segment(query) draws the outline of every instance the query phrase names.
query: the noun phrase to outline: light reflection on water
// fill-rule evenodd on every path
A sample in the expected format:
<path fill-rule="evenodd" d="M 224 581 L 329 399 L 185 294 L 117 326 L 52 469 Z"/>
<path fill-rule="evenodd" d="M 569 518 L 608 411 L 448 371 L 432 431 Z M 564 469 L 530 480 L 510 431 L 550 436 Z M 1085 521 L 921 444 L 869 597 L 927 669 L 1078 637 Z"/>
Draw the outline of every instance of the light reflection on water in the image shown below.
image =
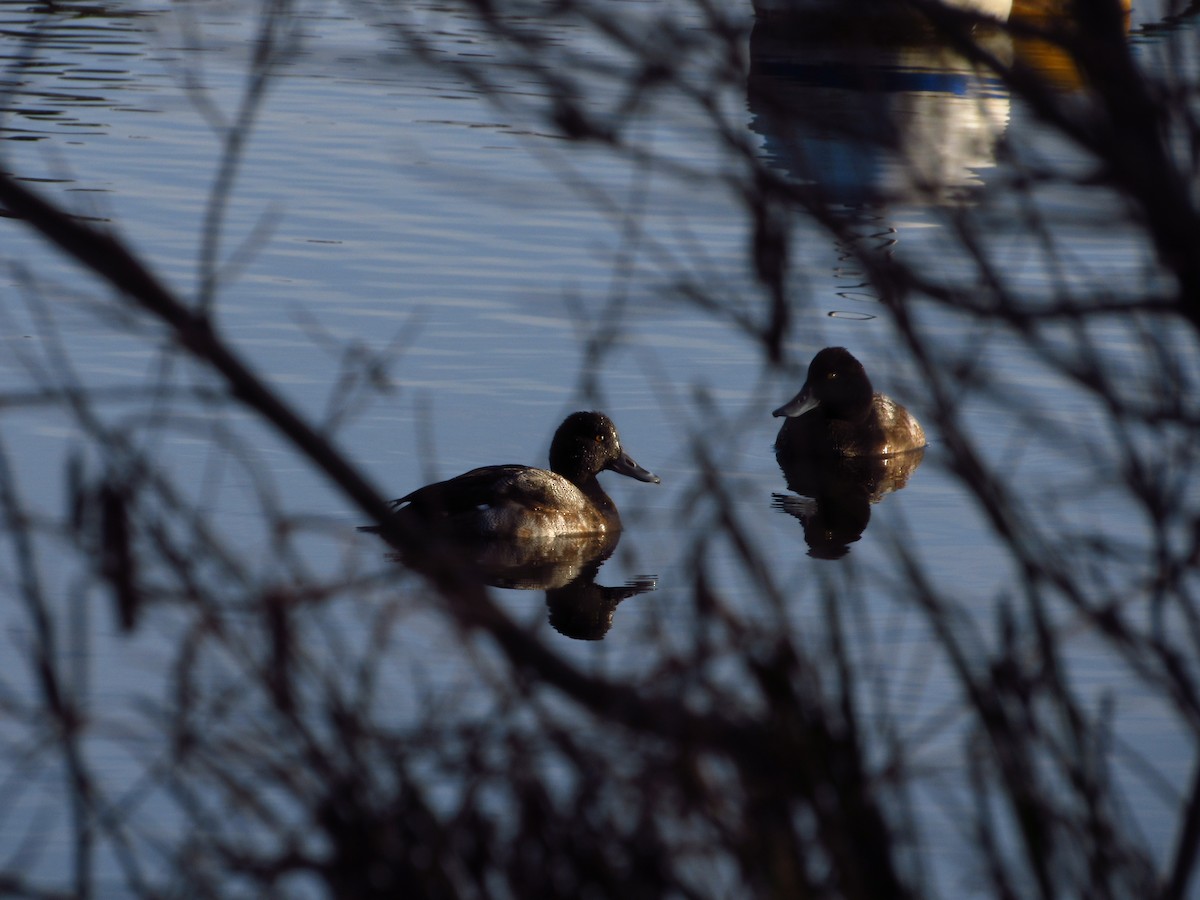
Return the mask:
<path fill-rule="evenodd" d="M 736 511 L 782 583 L 795 589 L 794 625 L 802 631 L 821 622 L 817 593 L 827 562 L 810 558 L 798 521 L 771 506 L 785 485 L 771 450 L 777 424 L 768 411 L 796 391 L 811 352 L 825 344 L 846 344 L 867 363 L 878 385 L 921 414 L 925 400 L 919 380 L 899 362 L 888 327 L 855 290 L 854 273 L 838 268 L 844 252 L 813 226 L 794 235 L 797 295 L 808 301 L 798 313 L 791 371 L 767 374 L 752 343 L 677 300 L 670 288 L 674 262 L 732 298 L 755 295 L 740 214 L 725 186 L 646 175 L 627 163 L 590 151 L 570 154 L 554 140 L 480 102 L 474 90 L 427 71 L 386 66 L 387 42 L 363 26 L 330 17 L 308 23 L 322 43 L 299 57 L 270 95 L 246 156 L 223 236 L 224 253 L 248 249 L 240 271 L 221 291 L 219 321 L 231 338 L 296 403 L 316 416 L 324 413 L 337 364 L 313 330 L 378 346 L 395 338 L 394 393 L 372 403 L 341 430 L 342 441 L 391 495 L 489 462 L 543 463 L 554 425 L 572 408 L 598 406 L 613 416 L 632 455 L 664 479 L 657 487 L 605 476 L 628 525 L 620 546 L 596 580 L 609 585 L 656 575 L 658 588 L 622 601 L 604 642 L 565 646 L 582 664 L 633 672 L 691 611 L 686 592 L 693 576 L 687 525 L 705 522 L 691 507 L 699 476 L 689 441 L 704 440 L 736 489 Z M 50 186 L 73 207 L 114 221 L 176 287 L 189 292 L 197 281 L 197 239 L 220 143 L 180 91 L 178 75 L 202 55 L 206 94 L 222 110 L 234 109 L 248 34 L 237 20 L 225 21 L 202 54 L 171 45 L 167 12 L 143 18 L 105 18 L 42 49 L 58 66 L 31 74 L 33 106 L 8 114 L 11 166 L 64 179 Z M 890 541 L 902 539 L 941 577 L 979 600 L 981 619 L 1010 579 L 1009 563 L 986 542 L 980 517 L 941 465 L 935 433 L 927 458 L 906 487 L 872 505 L 870 526 L 850 552 L 865 571 L 888 574 Z M 955 691 L 922 667 L 930 637 L 878 586 L 860 611 L 898 662 L 892 697 L 916 717 L 945 708 Z M 104 330 L 82 302 L 54 312 L 80 376 L 92 383 L 137 383 L 156 376 L 155 356 L 142 343 Z M 310 541 L 313 567 L 334 570 L 347 552 L 375 557 L 370 541 L 348 551 L 354 519 L 313 475 L 286 457 L 269 437 L 257 434 L 292 507 L 337 516 L 348 534 L 339 541 Z M 66 451 L 57 415 L 6 420 L 6 439 L 48 507 L 62 508 L 56 485 Z M 1014 477 L 1058 479 L 1065 461 L 983 397 L 969 415 L 985 446 L 1012 457 Z M 914 204 L 864 222 L 863 238 L 948 270 L 938 211 Z M 990 344 L 993 372 L 1022 397 L 1055 394 L 1060 419 L 1088 422 L 1092 406 L 1040 377 L 1017 345 Z M 247 474 L 231 469 L 218 477 L 209 502 L 227 528 L 254 546 L 269 548 Z M 1098 236 L 1081 227 L 1072 248 L 1089 272 L 1137 279 L 1147 252 L 1114 229 Z M 696 122 L 660 118 L 644 129 L 693 165 L 720 166 L 719 152 L 695 140 Z M 583 370 L 579 308 L 598 329 L 610 303 L 625 309 L 615 346 L 593 372 Z M 997 224 L 998 253 L 1025 266 L 1015 277 L 1032 291 L 1047 289 L 1048 271 L 1028 252 L 1034 240 L 1003 220 Z M 1028 133 L 1030 120 L 987 86 L 985 116 L 1003 131 Z M 500 594 L 520 620 L 548 628 L 546 599 L 540 590 Z M 746 586 L 730 548 L 719 544 L 707 559 L 731 598 Z M 985 190 L 994 161 L 974 141 L 959 172 L 971 190 Z M 214 466 L 211 447 L 182 440 L 168 449 L 181 469 Z M 926 323 L 955 347 L 973 338 L 968 324 L 943 315 Z M 11 256 L 45 259 L 27 238 L 12 234 Z M 120 683 L 121 646 L 94 662 Z M 20 332 L 45 336 L 15 305 L 4 315 L 25 322 Z M 716 413 L 707 420 L 693 402 L 696 389 L 705 392 Z M 23 384 L 24 369 L 8 363 L 4 386 Z M 55 278 L 74 288 L 77 276 L 54 265 Z M 571 180 L 579 170 L 603 202 Z M 589 375 L 597 375 L 597 397 L 581 393 Z M 1110 348 L 1119 354 L 1122 333 L 1115 323 Z M 1104 665 L 1083 655 L 1088 675 Z M 514 95 L 530 87 L 515 74 Z M 128 71 L 111 68 L 114 51 Z"/>

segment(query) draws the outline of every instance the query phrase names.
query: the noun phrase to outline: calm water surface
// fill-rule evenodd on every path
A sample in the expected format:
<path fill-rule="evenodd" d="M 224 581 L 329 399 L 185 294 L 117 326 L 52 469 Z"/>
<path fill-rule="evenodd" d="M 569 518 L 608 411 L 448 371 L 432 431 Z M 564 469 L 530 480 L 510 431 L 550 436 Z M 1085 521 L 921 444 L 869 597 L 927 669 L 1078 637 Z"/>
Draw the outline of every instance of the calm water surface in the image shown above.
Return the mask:
<path fill-rule="evenodd" d="M 690 626 L 691 542 L 709 515 L 691 446 L 702 440 L 736 492 L 735 512 L 782 583 L 795 589 L 788 613 L 800 631 L 822 621 L 821 579 L 859 578 L 864 658 L 888 683 L 888 707 L 910 711 L 914 736 L 927 734 L 930 763 L 943 766 L 958 750 L 953 728 L 930 725 L 957 701 L 953 681 L 929 661 L 930 633 L 889 591 L 893 543 L 902 541 L 987 624 L 1013 573 L 958 484 L 940 465 L 938 434 L 908 486 L 872 506 L 870 526 L 843 563 L 811 558 L 798 520 L 774 508 L 772 495 L 788 493 L 771 449 L 777 423 L 768 412 L 798 390 L 808 358 L 822 345 L 845 344 L 865 361 L 878 387 L 923 413 L 923 392 L 845 251 L 813 225 L 793 235 L 797 311 L 788 373 L 768 371 L 751 340 L 680 299 L 679 283 L 688 279 L 729 300 L 756 296 L 739 202 L 719 178 L 685 178 L 566 143 L 536 124 L 537 86 L 518 71 L 499 75 L 500 104 L 445 72 L 405 63 L 385 30 L 360 17 L 322 11 L 303 20 L 310 39 L 274 82 L 255 123 L 221 227 L 219 257 L 234 260 L 219 288 L 219 322 L 234 344 L 299 407 L 318 419 L 344 407 L 338 392 L 340 347 L 357 342 L 381 351 L 393 343 L 392 393 L 357 406 L 340 425 L 339 439 L 390 495 L 488 462 L 543 462 L 554 427 L 572 409 L 596 406 L 612 415 L 632 456 L 663 478 L 659 487 L 604 476 L 628 523 L 618 553 L 599 573 L 605 585 L 656 575 L 659 588 L 622 602 L 603 642 L 559 641 L 581 664 L 635 675 Z M 214 123 L 237 115 L 253 31 L 237 7 L 125 5 L 98 16 L 65 12 L 45 20 L 22 4 L 0 4 L 9 75 L 22 86 L 5 98 L 6 164 L 82 215 L 113 224 L 178 291 L 192 295 L 202 280 L 199 239 L 222 149 Z M 912 125 L 905 144 L 948 202 L 973 191 L 999 263 L 1031 294 L 1051 291 L 1053 274 L 998 184 L 997 146 L 1009 138 L 1026 154 L 1064 155 L 999 88 L 944 61 L 900 58 L 891 100 Z M 194 381 L 198 374 L 164 360 L 156 341 L 111 328 L 79 274 L 13 224 L 4 225 L 2 390 L 20 394 L 58 341 L 81 383 L 93 388 Z M 263 469 L 247 472 L 212 446 L 205 413 L 192 409 L 162 449 L 231 539 L 270 573 L 271 536 L 262 530 L 262 498 L 247 487 L 267 470 L 281 507 L 336 523 L 305 543 L 313 571 L 329 577 L 345 565 L 385 562 L 373 541 L 353 533 L 356 515 L 275 440 L 227 413 L 211 414 L 249 440 Z M 1072 460 L 1002 405 L 1015 397 L 1040 416 L 1049 397 L 1063 427 L 1087 430 L 1097 410 L 1035 366 L 1017 345 L 940 311 L 922 310 L 922 326 L 954 346 L 987 356 L 999 396 L 972 401 L 966 413 L 985 448 L 1011 462 L 1012 476 L 1057 486 L 1074 517 L 1113 517 L 1112 499 L 1074 476 Z M 946 254 L 941 210 L 917 198 L 903 168 L 812 134 L 802 143 L 849 205 L 887 189 L 897 201 L 862 218 L 862 239 L 953 274 L 973 269 Z M 81 442 L 61 415 L 35 407 L 5 414 L 3 438 L 31 506 L 58 513 L 63 465 Z M 1066 195 L 1044 199 L 1079 270 L 1129 285 L 1144 282 L 1151 251 Z M 1108 661 L 1081 638 L 1077 659 L 1081 675 L 1129 703 L 1128 738 L 1169 773 L 1180 774 L 1187 755 L 1137 683 L 1113 684 Z M 637 140 L 692 171 L 718 173 L 727 165 L 707 123 L 684 104 L 663 103 L 633 125 Z M 130 638 L 97 639 L 87 663 L 101 693 L 141 689 L 169 653 L 169 621 Z M 758 33 L 750 41 L 763 77 L 783 80 L 816 108 L 858 115 L 853 87 L 829 81 L 825 60 L 790 61 Z M 732 90 L 721 100 L 752 146 L 784 172 L 795 164 L 766 114 Z M 755 616 L 744 575 L 721 544 L 707 559 L 729 601 Z M 551 635 L 541 591 L 506 591 L 502 600 L 519 618 Z M 585 362 L 586 321 L 600 329 L 611 310 L 621 310 L 616 342 L 597 362 Z M 35 66 L 15 72 L 20 35 L 38 21 L 47 29 Z M 465 23 L 447 35 L 448 52 L 488 54 L 481 37 Z M 454 681 L 452 656 L 396 664 L 420 667 Z M 1150 801 L 1133 809 L 1151 835 L 1168 823 Z M 586 36 L 564 29 L 557 40 L 601 58 Z M 56 585 L 67 603 L 82 574 L 60 571 Z M 1116 325 L 1106 339 L 1118 366 L 1127 335 Z M 94 610 L 86 627 L 112 635 L 107 611 Z M 631 3 L 631 14 L 649 15 L 656 4 Z M 439 636 L 431 620 L 415 643 Z"/>

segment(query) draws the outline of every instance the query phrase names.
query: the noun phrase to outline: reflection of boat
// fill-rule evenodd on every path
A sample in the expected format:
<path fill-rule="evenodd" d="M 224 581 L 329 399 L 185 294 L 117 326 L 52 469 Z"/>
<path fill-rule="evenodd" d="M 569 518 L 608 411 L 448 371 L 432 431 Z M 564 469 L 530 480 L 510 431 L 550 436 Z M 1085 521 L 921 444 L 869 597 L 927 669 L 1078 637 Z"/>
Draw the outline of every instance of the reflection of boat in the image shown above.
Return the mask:
<path fill-rule="evenodd" d="M 782 20 L 776 14 L 757 19 L 750 36 L 750 65 L 747 89 L 752 128 L 763 137 L 763 152 L 773 166 L 825 194 L 829 201 L 857 207 L 874 202 L 946 202 L 959 199 L 979 181 L 978 172 L 995 166 L 994 144 L 1007 125 L 1010 101 L 997 80 L 981 74 L 974 64 L 926 28 L 869 28 L 861 16 L 841 27 L 822 19 Z M 994 27 L 974 36 L 1002 58 L 1012 51 L 1006 34 Z M 859 11 L 865 4 L 845 4 Z"/>
<path fill-rule="evenodd" d="M 1060 90 L 1073 91 L 1083 87 L 1084 79 L 1072 55 L 1060 41 L 1037 36 L 1036 31 L 1040 29 L 1070 33 L 1072 0 L 1014 0 L 1010 20 L 1033 28 L 1022 28 L 1013 36 L 1014 58 L 1029 70 L 1035 73 L 1048 85 Z M 1119 0 L 1124 17 L 1124 30 L 1128 32 L 1132 0 Z"/>
<path fill-rule="evenodd" d="M 839 23 L 844 27 L 860 30 L 877 26 L 918 28 L 925 26 L 925 17 L 919 5 L 901 0 L 752 0 L 756 20 L 787 23 L 798 21 L 825 23 Z M 968 13 L 1002 22 L 1007 19 L 1014 4 L 1013 0 L 945 0 L 946 8 L 959 12 Z M 1029 3 L 1035 0 L 1024 0 Z"/>
<path fill-rule="evenodd" d="M 871 515 L 870 504 L 879 502 L 886 494 L 902 489 L 923 459 L 924 449 L 888 457 L 822 458 L 776 455 L 792 495 L 774 494 L 772 506 L 801 520 L 810 555 L 818 558 L 837 559 L 848 553 L 848 545 L 858 540 L 866 529 Z"/>
<path fill-rule="evenodd" d="M 1077 30 L 1072 19 L 1074 4 L 1065 0 L 944 0 L 948 12 L 971 13 L 977 18 L 957 17 L 934 27 L 927 16 L 938 4 L 883 0 L 754 0 L 755 21 L 750 40 L 750 64 L 747 89 L 752 129 L 763 137 L 763 153 L 774 167 L 826 194 L 829 201 L 854 206 L 886 201 L 943 203 L 962 200 L 995 163 L 995 143 L 1008 126 L 1010 99 L 999 78 L 983 71 L 945 37 L 945 28 L 964 27 L 963 34 L 996 61 L 1036 74 L 1046 86 L 1060 90 L 1077 90 L 1084 82 L 1068 47 Z M 1131 0 L 1119 0 L 1128 29 Z"/>
<path fill-rule="evenodd" d="M 598 534 L 548 537 L 519 540 L 458 540 L 441 544 L 438 549 L 439 565 L 445 565 L 446 557 L 452 557 L 465 573 L 490 586 L 518 590 L 545 590 L 550 624 L 564 636 L 581 640 L 600 640 L 612 626 L 614 612 L 618 604 L 629 597 L 656 589 L 657 583 L 654 577 L 641 577 L 619 586 L 600 585 L 594 582 L 602 565 L 614 552 L 619 541 L 620 531 Z M 423 570 L 424 561 L 398 552 L 394 558 L 418 572 Z"/>

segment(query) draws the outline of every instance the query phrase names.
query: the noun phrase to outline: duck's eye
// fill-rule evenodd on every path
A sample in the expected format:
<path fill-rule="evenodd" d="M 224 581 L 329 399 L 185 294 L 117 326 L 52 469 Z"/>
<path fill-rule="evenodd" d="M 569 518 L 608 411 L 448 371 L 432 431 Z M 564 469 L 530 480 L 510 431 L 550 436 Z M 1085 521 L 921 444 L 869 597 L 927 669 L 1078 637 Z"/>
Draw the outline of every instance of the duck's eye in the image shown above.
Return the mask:
<path fill-rule="evenodd" d="M 831 381 L 836 379 L 838 376 L 837 372 L 832 371 L 827 373 L 826 378 Z"/>
<path fill-rule="evenodd" d="M 606 440 L 606 436 L 603 434 L 597 434 L 595 437 L 595 442 L 599 444 L 603 444 Z"/>

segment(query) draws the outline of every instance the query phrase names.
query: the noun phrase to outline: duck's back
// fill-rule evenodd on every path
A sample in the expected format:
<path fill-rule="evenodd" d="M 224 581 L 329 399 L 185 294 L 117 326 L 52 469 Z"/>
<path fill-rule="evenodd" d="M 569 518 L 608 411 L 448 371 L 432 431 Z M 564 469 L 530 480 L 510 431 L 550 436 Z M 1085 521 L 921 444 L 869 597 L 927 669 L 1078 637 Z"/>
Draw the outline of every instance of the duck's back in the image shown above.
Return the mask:
<path fill-rule="evenodd" d="M 776 448 L 778 454 L 823 457 L 879 457 L 890 456 L 922 448 L 926 443 L 924 432 L 917 420 L 901 405 L 885 395 L 874 392 L 869 413 L 858 420 L 834 419 L 823 416 L 819 407 L 797 417 L 786 419 L 777 437 Z"/>
<path fill-rule="evenodd" d="M 451 479 L 426 486 L 396 501 L 399 515 L 414 516 L 433 525 L 441 524 L 454 534 L 465 537 L 525 539 L 551 535 L 603 533 L 612 525 L 603 508 L 566 478 L 548 470 L 520 465 L 498 465 L 478 468 Z"/>
<path fill-rule="evenodd" d="M 873 397 L 873 409 L 882 437 L 881 452 L 861 455 L 891 456 L 924 448 L 927 443 L 925 434 L 922 427 L 917 420 L 906 408 L 885 395 L 876 392 Z"/>

